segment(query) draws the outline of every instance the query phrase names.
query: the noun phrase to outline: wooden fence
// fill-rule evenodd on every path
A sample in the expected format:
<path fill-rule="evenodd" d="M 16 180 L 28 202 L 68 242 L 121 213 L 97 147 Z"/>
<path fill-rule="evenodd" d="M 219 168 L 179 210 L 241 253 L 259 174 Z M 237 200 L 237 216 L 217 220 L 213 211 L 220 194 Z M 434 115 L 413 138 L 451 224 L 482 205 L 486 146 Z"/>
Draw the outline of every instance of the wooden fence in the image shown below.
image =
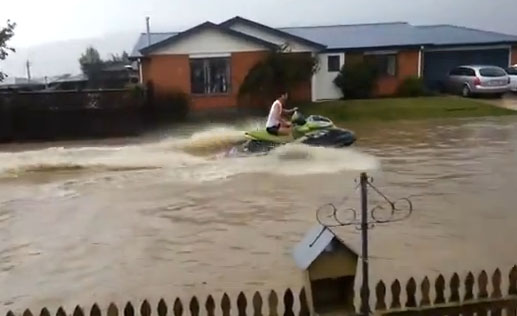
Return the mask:
<path fill-rule="evenodd" d="M 427 276 L 418 284 L 414 278 L 410 278 L 403 289 L 401 282 L 396 280 L 387 288 L 385 282 L 381 281 L 375 286 L 373 314 L 378 315 L 401 316 L 417 315 L 448 316 L 499 316 L 508 315 L 517 316 L 517 266 L 513 266 L 507 278 L 507 290 L 502 290 L 503 279 L 501 271 L 497 269 L 490 277 L 484 270 L 477 276 L 469 272 L 462 282 L 458 273 L 453 274 L 448 283 L 442 275 L 437 277 L 433 285 Z M 186 302 L 177 297 L 170 305 L 163 298 L 154 306 L 146 300 L 139 304 L 128 303 L 120 307 L 112 303 L 104 309 L 97 304 L 87 309 L 78 306 L 72 311 L 67 311 L 63 308 L 58 308 L 54 315 L 45 307 L 38 314 L 26 309 L 20 316 L 68 316 L 152 316 L 181 316 L 185 315 L 198 316 L 202 315 L 213 316 L 217 315 L 228 316 L 233 315 L 244 316 L 248 315 L 259 316 L 307 316 L 311 315 L 305 290 L 295 293 L 290 288 L 283 293 L 281 300 L 275 291 L 270 291 L 266 297 L 259 292 L 255 292 L 252 296 L 247 296 L 242 291 L 235 300 L 231 300 L 229 294 L 223 294 L 219 302 L 210 295 L 203 301 L 194 296 Z M 16 316 L 11 310 L 6 316 Z M 390 300 L 386 300 L 389 293 Z"/>
<path fill-rule="evenodd" d="M 15 92 L 0 92 L 0 141 L 49 140 L 72 138 L 121 136 L 134 135 L 138 134 L 142 127 L 141 113 L 145 100 L 145 96 L 143 92 L 135 89 L 131 90 L 112 90 L 55 91 Z"/>
<path fill-rule="evenodd" d="M 260 292 L 255 292 L 250 300 L 242 291 L 233 303 L 228 294 L 224 294 L 218 305 L 213 296 L 209 295 L 203 302 L 194 296 L 185 304 L 180 298 L 176 298 L 170 307 L 166 301 L 162 298 L 154 307 L 146 300 L 137 306 L 130 302 L 121 308 L 112 302 L 104 311 L 97 303 L 87 310 L 79 306 L 75 307 L 72 313 L 67 313 L 64 308 L 60 307 L 55 314 L 56 316 L 65 316 L 69 315 L 78 316 L 100 316 L 104 315 L 109 316 L 150 316 L 152 315 L 163 316 L 171 315 L 178 316 L 188 315 L 195 316 L 205 315 L 210 316 L 219 315 L 226 316 L 233 315 L 244 316 L 248 315 L 259 316 L 265 315 L 274 316 L 310 316 L 305 290 L 303 288 L 296 297 L 292 290 L 289 289 L 284 292 L 281 302 L 275 291 L 271 291 L 264 299 Z M 34 313 L 27 309 L 20 316 L 48 316 L 55 315 L 46 308 L 44 308 L 38 313 Z M 10 311 L 5 316 L 15 316 L 17 315 Z"/>
<path fill-rule="evenodd" d="M 426 277 L 421 281 L 419 294 L 417 292 L 417 281 L 411 277 L 405 286 L 403 295 L 400 281 L 396 280 L 390 285 L 391 297 L 390 302 L 386 302 L 387 290 L 384 282 L 380 280 L 375 289 L 375 309 L 377 314 L 394 316 L 409 315 L 458 315 L 495 315 L 499 316 L 506 315 L 517 315 L 517 266 L 514 266 L 508 274 L 508 291 L 502 291 L 502 272 L 498 269 L 490 276 L 483 270 L 476 278 L 473 273 L 468 273 L 462 282 L 458 273 L 453 274 L 448 283 L 441 274 L 434 282 L 434 297 L 431 297 L 431 281 Z"/>

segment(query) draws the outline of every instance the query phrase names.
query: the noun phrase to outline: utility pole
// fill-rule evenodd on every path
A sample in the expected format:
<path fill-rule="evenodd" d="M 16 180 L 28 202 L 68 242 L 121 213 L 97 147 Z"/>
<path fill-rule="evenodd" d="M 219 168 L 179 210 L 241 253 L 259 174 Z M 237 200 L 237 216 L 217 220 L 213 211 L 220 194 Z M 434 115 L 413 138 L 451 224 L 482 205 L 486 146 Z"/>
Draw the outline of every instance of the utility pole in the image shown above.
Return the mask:
<path fill-rule="evenodd" d="M 31 77 L 30 66 L 31 64 L 29 60 L 27 60 L 26 63 L 26 67 L 27 75 L 28 83 L 32 82 L 31 81 Z"/>

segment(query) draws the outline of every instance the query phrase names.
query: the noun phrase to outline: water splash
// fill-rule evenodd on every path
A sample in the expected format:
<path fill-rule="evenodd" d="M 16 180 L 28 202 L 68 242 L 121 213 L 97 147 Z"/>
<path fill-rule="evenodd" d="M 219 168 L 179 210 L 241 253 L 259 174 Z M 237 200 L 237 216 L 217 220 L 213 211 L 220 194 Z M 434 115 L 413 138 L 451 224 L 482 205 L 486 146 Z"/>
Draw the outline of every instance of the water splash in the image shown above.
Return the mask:
<path fill-rule="evenodd" d="M 41 150 L 7 153 L 0 153 L 0 177 L 19 177 L 32 173 L 77 172 L 99 174 L 110 172 L 160 169 L 171 178 L 183 181 L 211 181 L 247 173 L 267 173 L 285 175 L 296 175 L 338 172 L 344 170 L 369 170 L 378 168 L 378 159 L 352 148 L 341 149 L 314 147 L 301 144 L 290 144 L 282 146 L 263 156 L 231 158 L 215 155 L 227 150 L 233 146 L 244 141 L 244 133 L 234 128 L 220 126 L 195 133 L 188 137 L 170 137 L 157 142 L 115 147 L 88 147 L 88 146 L 73 148 L 54 147 Z"/>

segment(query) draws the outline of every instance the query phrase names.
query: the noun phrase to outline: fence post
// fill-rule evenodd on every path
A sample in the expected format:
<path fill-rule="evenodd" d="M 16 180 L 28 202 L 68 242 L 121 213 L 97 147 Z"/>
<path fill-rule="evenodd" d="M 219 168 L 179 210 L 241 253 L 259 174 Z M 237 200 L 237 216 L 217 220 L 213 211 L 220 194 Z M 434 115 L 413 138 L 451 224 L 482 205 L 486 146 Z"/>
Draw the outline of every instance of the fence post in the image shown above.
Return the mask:
<path fill-rule="evenodd" d="M 167 316 L 168 311 L 168 307 L 164 299 L 162 297 L 159 302 L 157 307 L 157 311 L 159 316 Z"/>
<path fill-rule="evenodd" d="M 458 303 L 460 300 L 460 296 L 459 292 L 460 282 L 459 275 L 455 272 L 451 278 L 449 285 L 450 289 L 450 293 L 449 302 L 452 303 Z M 453 314 L 448 316 L 460 316 L 458 315 L 460 314 L 457 313 Z"/>
<path fill-rule="evenodd" d="M 135 316 L 135 313 L 134 308 L 130 302 L 129 301 L 126 305 L 126 307 L 124 309 L 124 316 Z"/>
<path fill-rule="evenodd" d="M 294 296 L 291 290 L 292 289 L 287 289 L 284 295 L 284 316 L 294 316 L 293 305 L 294 307 Z"/>
<path fill-rule="evenodd" d="M 469 272 L 465 280 L 465 290 L 464 301 L 466 302 L 470 301 L 474 299 L 474 275 L 470 272 Z M 471 316 L 474 314 L 471 311 L 463 313 L 464 316 Z"/>
<path fill-rule="evenodd" d="M 493 291 L 491 295 L 491 298 L 500 298 L 502 297 L 501 286 L 501 273 L 499 269 L 496 269 L 492 275 L 492 279 Z M 491 315 L 494 316 L 501 316 L 502 314 L 502 309 L 497 308 L 491 310 Z"/>
<path fill-rule="evenodd" d="M 421 291 L 422 295 L 420 303 L 420 306 L 428 306 L 431 304 L 430 295 L 430 282 L 427 276 L 426 276 L 422 282 L 421 285 Z"/>
<path fill-rule="evenodd" d="M 230 316 L 231 303 L 229 297 L 225 292 L 221 301 L 221 307 L 223 316 Z"/>
<path fill-rule="evenodd" d="M 109 307 L 108 308 L 107 316 L 118 316 L 119 313 L 118 310 L 117 306 L 113 303 L 110 303 Z"/>
<path fill-rule="evenodd" d="M 94 304 L 91 309 L 90 312 L 90 316 L 101 316 L 102 313 L 98 305 L 96 304 Z"/>
<path fill-rule="evenodd" d="M 181 300 L 178 298 L 176 298 L 176 299 L 173 306 L 174 315 L 177 316 L 182 316 L 183 312 L 183 306 Z"/>
<path fill-rule="evenodd" d="M 379 281 L 376 287 L 376 301 L 375 310 L 380 311 L 386 310 L 386 304 L 385 300 L 386 292 L 386 287 L 383 281 Z"/>
<path fill-rule="evenodd" d="M 215 314 L 215 302 L 212 296 L 210 295 L 209 295 L 206 301 L 205 306 L 207 312 L 207 316 L 214 316 Z"/>
<path fill-rule="evenodd" d="M 300 309 L 299 316 L 310 316 L 310 313 L 305 290 L 303 287 L 299 295 L 300 305 Z"/>
<path fill-rule="evenodd" d="M 195 295 L 191 300 L 189 305 L 190 313 L 191 311 L 191 316 L 199 316 L 199 313 L 200 309 L 198 300 Z"/>
<path fill-rule="evenodd" d="M 417 288 L 415 279 L 412 277 L 411 277 L 406 286 L 406 292 L 407 298 L 406 307 L 415 307 L 417 306 L 416 301 L 416 288 Z"/>
<path fill-rule="evenodd" d="M 482 271 L 479 276 L 478 279 L 478 298 L 481 299 L 488 298 L 488 290 L 487 292 L 488 278 L 486 271 Z M 488 315 L 488 312 L 484 309 L 476 311 L 477 316 L 484 316 Z"/>
<path fill-rule="evenodd" d="M 435 287 L 436 296 L 435 299 L 434 304 L 444 304 L 445 302 L 445 296 L 444 292 L 445 288 L 445 280 L 443 276 L 444 275 L 439 275 L 437 279 L 436 278 Z"/>
<path fill-rule="evenodd" d="M 269 308 L 269 316 L 278 316 L 278 297 L 275 291 L 273 290 L 272 289 L 268 298 Z"/>
<path fill-rule="evenodd" d="M 140 311 L 140 315 L 143 316 L 150 316 L 151 314 L 151 307 L 148 301 L 146 300 L 144 300 L 141 306 Z"/>
<path fill-rule="evenodd" d="M 247 302 L 247 300 L 243 292 L 240 292 L 237 299 L 237 302 L 238 316 L 246 316 Z"/>
<path fill-rule="evenodd" d="M 253 300 L 253 307 L 254 311 L 253 315 L 256 316 L 261 316 L 263 315 L 262 310 L 263 305 L 263 301 L 260 293 L 258 291 L 254 293 Z"/>
<path fill-rule="evenodd" d="M 391 286 L 392 300 L 390 307 L 392 309 L 397 309 L 401 308 L 401 303 L 400 299 L 401 289 L 400 282 L 397 280 L 395 280 L 392 284 Z"/>

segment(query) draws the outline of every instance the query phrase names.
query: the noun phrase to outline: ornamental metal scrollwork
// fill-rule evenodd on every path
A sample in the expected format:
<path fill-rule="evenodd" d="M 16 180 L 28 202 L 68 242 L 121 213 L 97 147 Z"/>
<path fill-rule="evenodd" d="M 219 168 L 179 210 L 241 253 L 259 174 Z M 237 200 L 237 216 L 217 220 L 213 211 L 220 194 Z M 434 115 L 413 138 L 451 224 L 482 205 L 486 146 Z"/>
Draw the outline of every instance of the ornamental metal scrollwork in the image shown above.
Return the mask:
<path fill-rule="evenodd" d="M 389 198 L 373 185 L 373 178 L 367 178 L 365 184 L 367 187 L 372 189 L 377 196 L 381 197 L 382 201 L 368 210 L 368 219 L 367 223 L 370 229 L 374 225 L 402 221 L 410 217 L 413 211 L 413 204 L 409 197 L 405 197 L 394 200 Z M 344 226 L 358 226 L 360 229 L 361 221 L 360 212 L 354 208 L 350 207 L 340 208 L 332 203 L 326 203 L 318 208 L 316 214 L 317 220 L 322 226 L 330 228 Z M 344 198 L 341 203 L 342 206 L 349 198 Z M 357 185 L 356 190 L 361 186 Z"/>

